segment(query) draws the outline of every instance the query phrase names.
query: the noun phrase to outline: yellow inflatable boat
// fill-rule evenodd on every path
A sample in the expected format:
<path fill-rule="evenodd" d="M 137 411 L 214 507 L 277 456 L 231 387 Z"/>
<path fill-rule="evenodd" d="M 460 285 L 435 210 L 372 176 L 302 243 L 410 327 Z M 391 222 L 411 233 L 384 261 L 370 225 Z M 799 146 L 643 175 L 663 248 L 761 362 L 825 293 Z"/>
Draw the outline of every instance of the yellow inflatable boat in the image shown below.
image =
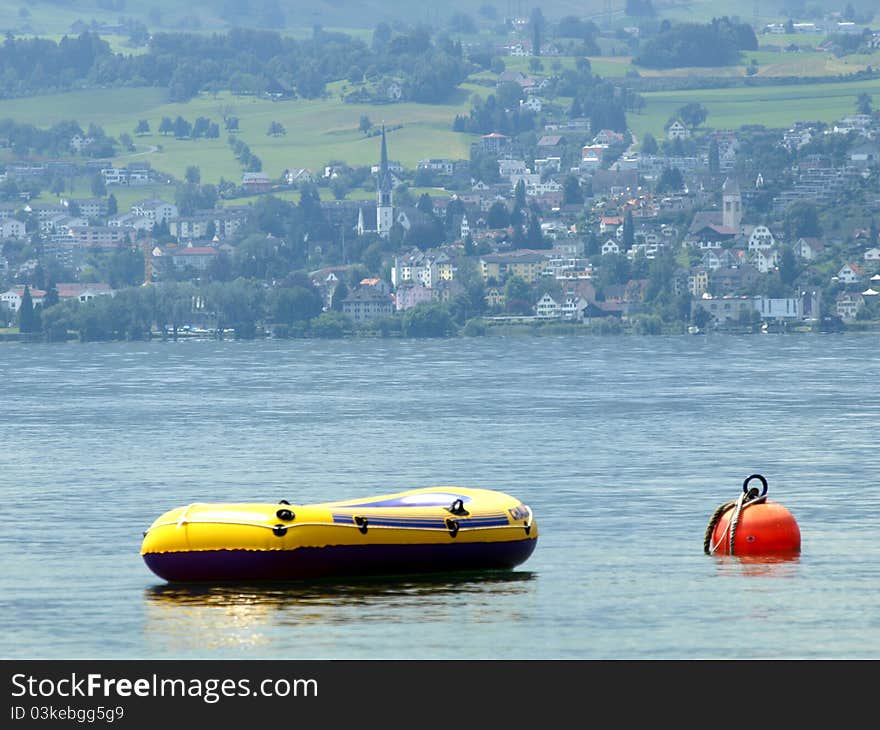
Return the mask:
<path fill-rule="evenodd" d="M 530 508 L 514 497 L 492 490 L 448 486 L 424 488 L 362 499 L 297 506 L 288 503 L 196 504 L 175 508 L 160 516 L 145 532 L 141 552 L 147 566 L 166 581 L 220 581 L 291 580 L 351 576 L 513 568 L 528 559 L 537 544 L 538 530 Z"/>

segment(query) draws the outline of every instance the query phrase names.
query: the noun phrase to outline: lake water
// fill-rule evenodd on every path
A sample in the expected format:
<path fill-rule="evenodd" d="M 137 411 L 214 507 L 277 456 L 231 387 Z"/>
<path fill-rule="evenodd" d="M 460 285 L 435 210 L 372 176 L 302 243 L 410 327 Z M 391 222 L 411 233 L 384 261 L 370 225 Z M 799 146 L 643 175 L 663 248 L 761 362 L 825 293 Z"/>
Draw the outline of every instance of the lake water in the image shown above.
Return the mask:
<path fill-rule="evenodd" d="M 880 364 L 877 335 L 718 335 L 671 337 L 498 337 L 474 339 L 129 343 L 0 346 L 0 626 L 2 658 L 398 658 L 693 659 L 794 658 L 880 658 L 880 448 Z M 149 571 L 138 553 L 143 531 L 162 511 L 191 502 L 244 501 L 304 503 L 354 498 L 437 484 L 493 488 L 518 496 L 533 508 L 541 535 L 531 559 L 510 573 L 411 580 L 190 588 L 171 587 Z M 762 473 L 769 482 L 768 498 L 789 508 L 802 533 L 802 553 L 795 559 L 776 562 L 704 555 L 702 538 L 715 507 L 739 496 L 745 476 Z"/>

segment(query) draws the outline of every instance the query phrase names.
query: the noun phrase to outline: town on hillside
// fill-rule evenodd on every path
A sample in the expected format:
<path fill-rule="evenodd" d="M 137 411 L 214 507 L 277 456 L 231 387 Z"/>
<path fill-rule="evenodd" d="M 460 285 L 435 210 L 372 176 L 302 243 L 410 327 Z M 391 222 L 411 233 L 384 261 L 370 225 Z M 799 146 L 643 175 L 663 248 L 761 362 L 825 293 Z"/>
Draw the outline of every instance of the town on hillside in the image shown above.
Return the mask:
<path fill-rule="evenodd" d="M 612 94 L 605 103 L 590 95 L 605 84 L 586 58 L 570 74 L 553 67 L 550 44 L 528 72 L 496 69 L 489 96 L 449 124 L 473 140 L 467 158 L 424 157 L 411 169 L 394 159 L 396 126 L 361 121 L 375 146 L 375 163 L 362 170 L 337 160 L 316 171 L 279 158 L 273 171 L 245 171 L 237 183 L 203 184 L 195 166 L 181 182 L 143 162 L 116 167 L 106 160 L 76 157 L 96 141 L 77 127 L 63 140 L 64 154 L 52 159 L 25 156 L 4 163 L 0 177 L 0 318 L 6 333 L 53 340 L 134 338 L 199 334 L 284 337 L 371 334 L 411 336 L 490 333 L 495 327 L 558 327 L 559 331 L 678 333 L 788 331 L 869 327 L 880 320 L 880 241 L 875 216 L 880 210 L 880 115 L 867 93 L 852 98 L 852 112 L 830 123 L 804 119 L 782 130 L 754 125 L 727 130 L 710 127 L 706 106 L 686 103 L 668 119 L 664 138 L 636 137 L 625 121 L 640 103 Z M 50 181 L 87 173 L 94 181 L 92 197 L 73 197 Z M 146 195 L 120 210 L 116 194 L 167 185 L 169 196 Z M 509 58 L 534 52 L 525 37 L 501 50 Z M 556 97 L 563 82 L 573 87 L 573 103 L 561 107 Z M 372 191 L 369 197 L 348 196 L 355 178 Z M 485 116 L 488 103 L 505 105 Z"/>

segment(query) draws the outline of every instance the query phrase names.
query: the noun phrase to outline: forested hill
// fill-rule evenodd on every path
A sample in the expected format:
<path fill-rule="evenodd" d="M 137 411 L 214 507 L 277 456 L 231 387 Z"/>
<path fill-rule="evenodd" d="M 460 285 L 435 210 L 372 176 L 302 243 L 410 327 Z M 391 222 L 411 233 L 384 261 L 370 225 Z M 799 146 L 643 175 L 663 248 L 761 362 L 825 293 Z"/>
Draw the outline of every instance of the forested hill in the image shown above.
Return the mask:
<path fill-rule="evenodd" d="M 168 88 L 170 101 L 185 101 L 202 91 L 229 89 L 235 93 L 258 94 L 272 86 L 309 99 L 320 96 L 328 83 L 342 79 L 357 80 L 370 69 L 406 76 L 408 97 L 415 101 L 442 101 L 467 77 L 469 66 L 462 56 L 461 44 L 450 41 L 434 43 L 427 31 L 419 28 L 391 37 L 390 27 L 386 36 L 375 34 L 371 45 L 342 33 L 329 33 L 316 28 L 309 39 L 296 40 L 272 30 L 235 29 L 223 34 L 161 33 L 153 35 L 146 53 L 134 54 L 115 53 L 102 37 L 90 31 L 56 41 L 46 39 L 8 37 L 0 48 L 0 98 L 56 92 L 84 86 L 156 86 Z"/>

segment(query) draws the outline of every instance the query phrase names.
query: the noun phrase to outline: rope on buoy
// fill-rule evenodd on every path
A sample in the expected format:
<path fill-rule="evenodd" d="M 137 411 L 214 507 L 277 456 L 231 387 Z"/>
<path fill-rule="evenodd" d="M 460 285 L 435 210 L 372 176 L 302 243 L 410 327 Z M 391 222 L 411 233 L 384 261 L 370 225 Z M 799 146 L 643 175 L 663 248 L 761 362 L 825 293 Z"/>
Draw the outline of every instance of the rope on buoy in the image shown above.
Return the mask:
<path fill-rule="evenodd" d="M 766 501 L 767 485 L 766 479 L 761 474 L 753 474 L 746 478 L 743 484 L 743 490 L 736 500 L 729 501 L 722 504 L 713 512 L 705 532 L 703 545 L 705 554 L 712 555 L 721 543 L 722 535 L 717 543 L 713 545 L 711 539 L 716 526 L 720 519 L 729 509 L 734 508 L 734 511 L 725 530 L 728 534 L 729 555 L 734 555 L 734 544 L 736 529 L 743 511 L 746 507 Z M 748 488 L 748 484 L 753 479 L 760 479 L 764 491 L 760 491 L 757 487 Z"/>

